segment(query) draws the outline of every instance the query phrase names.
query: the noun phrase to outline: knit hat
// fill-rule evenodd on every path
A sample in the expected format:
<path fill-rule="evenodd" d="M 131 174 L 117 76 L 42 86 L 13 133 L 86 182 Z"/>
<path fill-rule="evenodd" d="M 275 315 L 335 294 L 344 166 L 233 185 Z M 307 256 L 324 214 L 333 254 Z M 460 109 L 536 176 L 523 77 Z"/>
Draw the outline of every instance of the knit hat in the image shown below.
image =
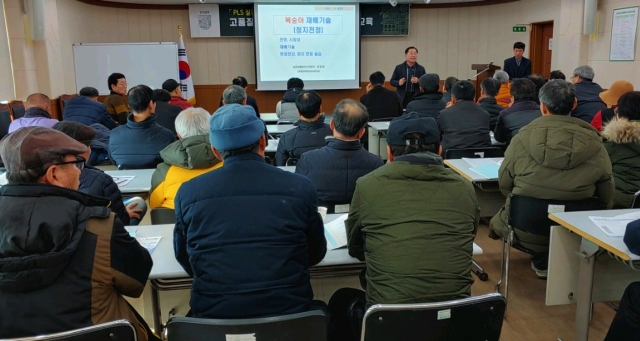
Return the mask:
<path fill-rule="evenodd" d="M 88 150 L 86 146 L 59 131 L 48 128 L 34 126 L 21 128 L 5 137 L 0 143 L 0 157 L 3 161 L 8 173 L 15 171 L 19 171 L 32 169 L 43 167 L 68 154 L 77 155 L 85 153 Z"/>
<path fill-rule="evenodd" d="M 78 122 L 70 121 L 61 121 L 63 122 L 56 123 L 53 127 L 53 129 L 60 131 L 79 142 L 87 146 L 90 146 L 96 135 L 96 131 L 92 128 L 88 126 Z"/>
<path fill-rule="evenodd" d="M 613 83 L 609 89 L 600 93 L 599 96 L 609 108 L 617 104 L 619 98 L 626 93 L 634 91 L 634 87 L 632 83 L 624 80 L 618 80 Z"/>
<path fill-rule="evenodd" d="M 427 73 L 429 74 L 422 75 L 419 79 L 419 85 L 424 89 L 431 88 L 435 88 L 435 89 L 439 88 L 440 78 L 439 80 L 439 75 L 431 73 Z"/>
<path fill-rule="evenodd" d="M 257 117 L 255 111 L 251 106 L 236 104 L 229 104 L 221 107 L 212 115 L 209 121 L 210 125 L 210 141 L 212 146 L 218 150 L 227 151 L 237 149 L 251 145 L 260 139 L 264 135 L 265 129 L 265 123 Z"/>
<path fill-rule="evenodd" d="M 423 117 L 414 111 L 409 113 L 406 113 L 399 117 L 393 119 L 390 123 L 387 134 L 387 144 L 391 146 L 396 146 L 401 147 L 411 145 L 427 145 L 440 142 L 440 135 L 438 126 L 434 118 L 430 117 Z M 426 137 L 421 141 L 406 139 L 406 136 L 413 133 L 419 133 L 424 135 Z"/>

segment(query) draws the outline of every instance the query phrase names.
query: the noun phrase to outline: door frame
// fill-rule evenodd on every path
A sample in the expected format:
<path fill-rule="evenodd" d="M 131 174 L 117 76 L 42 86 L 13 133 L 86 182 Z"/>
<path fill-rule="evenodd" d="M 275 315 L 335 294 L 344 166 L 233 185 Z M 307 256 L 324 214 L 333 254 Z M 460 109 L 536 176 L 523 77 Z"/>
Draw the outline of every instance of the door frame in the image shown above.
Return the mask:
<path fill-rule="evenodd" d="M 542 74 L 542 67 L 541 63 L 543 50 L 542 43 L 543 26 L 550 24 L 555 24 L 553 20 L 548 21 L 531 23 L 530 41 L 530 58 L 532 62 L 532 74 Z"/>

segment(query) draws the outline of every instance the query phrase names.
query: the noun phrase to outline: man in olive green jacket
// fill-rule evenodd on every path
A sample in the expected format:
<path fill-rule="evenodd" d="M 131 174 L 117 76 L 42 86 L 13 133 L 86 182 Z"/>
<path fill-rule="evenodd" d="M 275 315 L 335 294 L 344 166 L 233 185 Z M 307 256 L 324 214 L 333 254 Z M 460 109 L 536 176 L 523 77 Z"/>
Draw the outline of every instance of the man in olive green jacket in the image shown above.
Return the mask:
<path fill-rule="evenodd" d="M 614 188 L 611 163 L 598 132 L 587 123 L 569 115 L 577 102 L 573 85 L 563 80 L 551 80 L 540 91 L 541 111 L 543 116 L 534 120 L 518 132 L 507 149 L 499 171 L 499 186 L 504 195 L 514 194 L 542 199 L 571 200 L 581 200 L 597 196 L 604 206 L 611 207 Z M 546 278 L 548 260 L 549 236 L 536 235 L 517 229 L 514 233 L 521 245 L 538 253 L 532 256 L 532 267 L 538 277 Z M 505 205 L 491 221 L 490 227 L 498 236 L 505 238 L 508 234 L 509 198 Z"/>
<path fill-rule="evenodd" d="M 407 113 L 391 121 L 387 135 L 389 163 L 358 179 L 349 212 L 349 217 L 345 224 L 347 232 L 349 254 L 366 262 L 366 305 L 437 302 L 468 297 L 473 281 L 471 274 L 473 243 L 479 220 L 479 207 L 473 185 L 459 175 L 449 169 L 444 168 L 442 158 L 438 155 L 440 138 L 438 126 L 435 119 L 422 117 L 416 113 Z M 345 315 L 343 311 L 334 313 L 338 296 L 346 297 L 340 291 L 353 289 L 341 289 L 331 298 L 330 307 L 333 316 Z M 359 321 L 349 321 L 353 330 L 359 330 L 355 324 Z M 359 339 L 356 334 L 350 337 L 337 339 Z M 335 329 L 349 329 L 338 325 Z"/>

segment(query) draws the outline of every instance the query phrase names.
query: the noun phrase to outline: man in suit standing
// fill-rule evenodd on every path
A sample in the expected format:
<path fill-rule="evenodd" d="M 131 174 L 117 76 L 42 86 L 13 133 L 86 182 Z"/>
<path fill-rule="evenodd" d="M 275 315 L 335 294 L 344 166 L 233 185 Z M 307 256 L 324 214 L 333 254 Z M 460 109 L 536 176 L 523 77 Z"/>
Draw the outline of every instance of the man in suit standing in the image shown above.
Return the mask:
<path fill-rule="evenodd" d="M 516 42 L 513 47 L 514 57 L 509 58 L 504 61 L 504 71 L 509 74 L 511 80 L 518 78 L 527 78 L 532 72 L 532 66 L 531 61 L 523 56 L 525 49 L 525 44 L 521 42 Z"/>
<path fill-rule="evenodd" d="M 419 93 L 419 78 L 426 73 L 425 68 L 417 63 L 418 49 L 412 46 L 405 49 L 405 57 L 406 61 L 396 66 L 392 76 L 390 80 L 390 84 L 395 87 L 398 94 L 402 100 L 403 107 L 406 107 L 408 103 L 412 100 L 415 94 Z"/>

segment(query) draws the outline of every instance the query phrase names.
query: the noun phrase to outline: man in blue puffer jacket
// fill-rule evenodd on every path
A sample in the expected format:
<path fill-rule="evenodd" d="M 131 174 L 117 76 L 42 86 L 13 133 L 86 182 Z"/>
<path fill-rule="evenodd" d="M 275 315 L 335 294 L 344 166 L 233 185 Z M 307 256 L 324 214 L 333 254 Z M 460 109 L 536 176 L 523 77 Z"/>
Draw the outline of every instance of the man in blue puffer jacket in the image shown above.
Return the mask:
<path fill-rule="evenodd" d="M 84 87 L 79 92 L 79 96 L 68 101 L 65 105 L 63 115 L 64 121 L 75 121 L 89 126 L 93 124 L 101 124 L 109 129 L 112 129 L 116 127 L 116 123 L 109 114 L 105 106 L 97 100 L 99 94 L 98 90 L 92 87 Z"/>
<path fill-rule="evenodd" d="M 143 199 L 139 197 L 133 197 L 124 199 L 118 186 L 110 176 L 99 169 L 85 164 L 80 176 L 80 184 L 78 190 L 84 193 L 109 199 L 111 201 L 110 208 L 123 223 L 125 225 L 138 225 L 140 221 L 145 214 L 147 209 L 147 205 Z M 87 160 L 92 151 L 91 145 L 96 135 L 96 131 L 92 128 L 78 122 L 64 121 L 54 125 L 53 129 L 58 130 L 89 147 L 85 153 L 80 156 Z"/>

